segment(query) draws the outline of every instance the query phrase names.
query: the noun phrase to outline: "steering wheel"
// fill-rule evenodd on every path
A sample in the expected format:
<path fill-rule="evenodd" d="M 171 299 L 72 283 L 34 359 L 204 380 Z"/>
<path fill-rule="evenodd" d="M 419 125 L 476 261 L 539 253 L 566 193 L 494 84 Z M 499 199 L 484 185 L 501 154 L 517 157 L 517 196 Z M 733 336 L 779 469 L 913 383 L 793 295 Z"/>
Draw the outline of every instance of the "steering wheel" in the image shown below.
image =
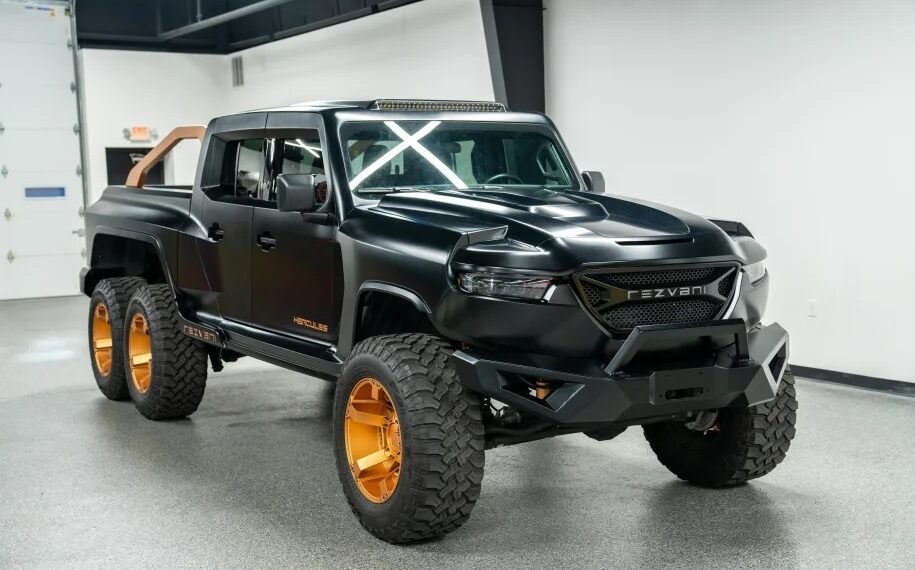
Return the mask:
<path fill-rule="evenodd" d="M 506 173 L 500 173 L 492 176 L 485 180 L 484 184 L 488 183 L 492 183 L 500 179 L 505 179 L 509 181 L 513 181 L 519 184 L 525 184 L 525 182 L 519 177 L 515 175 Z"/>

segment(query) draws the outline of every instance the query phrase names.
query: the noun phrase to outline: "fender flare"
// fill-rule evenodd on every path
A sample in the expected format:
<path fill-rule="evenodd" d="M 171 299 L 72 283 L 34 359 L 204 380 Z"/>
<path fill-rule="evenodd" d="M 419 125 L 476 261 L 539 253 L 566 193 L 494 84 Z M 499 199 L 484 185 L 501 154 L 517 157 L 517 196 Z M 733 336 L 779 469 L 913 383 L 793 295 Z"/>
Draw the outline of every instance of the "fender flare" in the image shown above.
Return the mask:
<path fill-rule="evenodd" d="M 182 327 L 182 332 L 186 335 L 212 345 L 225 347 L 224 335 L 217 329 L 189 319 L 180 301 L 172 273 L 169 269 L 164 247 L 159 239 L 154 235 L 104 226 L 98 226 L 93 236 L 93 249 L 95 238 L 100 235 L 109 235 L 141 241 L 150 244 L 155 250 L 164 275 L 175 299 L 179 317 Z M 92 290 L 87 286 L 90 282 L 97 281 L 90 266 L 80 272 L 80 288 L 86 296 L 92 296 Z"/>
<path fill-rule="evenodd" d="M 369 280 L 362 283 L 357 293 L 356 299 L 360 302 L 365 291 L 378 291 L 400 297 L 408 301 L 419 311 L 426 314 L 431 314 L 431 310 L 427 303 L 416 293 L 404 287 L 392 284 L 386 282 Z"/>
<path fill-rule="evenodd" d="M 165 276 L 169 286 L 174 294 L 176 293 L 176 288 L 173 275 L 168 266 L 165 253 L 165 249 L 160 241 L 156 236 L 149 234 L 105 226 L 97 226 L 96 230 L 92 236 L 93 240 L 90 251 L 90 264 L 88 270 L 80 276 L 81 280 L 80 287 L 84 294 L 88 296 L 92 296 L 92 289 L 87 287 L 88 281 L 92 278 L 93 270 L 91 266 L 91 258 L 95 245 L 95 239 L 101 235 L 108 235 L 141 241 L 152 245 L 156 252 L 164 276 Z"/>

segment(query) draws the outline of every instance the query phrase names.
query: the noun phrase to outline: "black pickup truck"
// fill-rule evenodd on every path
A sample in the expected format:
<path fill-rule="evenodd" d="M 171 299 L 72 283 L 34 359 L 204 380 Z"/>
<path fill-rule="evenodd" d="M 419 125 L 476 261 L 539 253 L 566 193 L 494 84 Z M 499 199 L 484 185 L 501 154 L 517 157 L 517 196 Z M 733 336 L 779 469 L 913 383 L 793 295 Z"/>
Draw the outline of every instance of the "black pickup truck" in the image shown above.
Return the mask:
<path fill-rule="evenodd" d="M 543 115 L 511 112 L 495 102 L 382 100 L 306 104 L 215 118 L 207 127 L 177 128 L 132 170 L 125 186 L 110 186 L 85 215 L 90 264 L 81 274 L 81 290 L 90 297 L 89 336 L 93 373 L 105 397 L 132 400 L 143 415 L 157 421 L 194 413 L 203 397 L 209 362 L 214 372 L 245 355 L 336 383 L 333 420 L 337 469 L 351 507 L 367 530 L 388 542 L 408 542 L 444 535 L 467 521 L 480 492 L 485 449 L 577 432 L 605 441 L 638 424 L 660 461 L 678 477 L 709 488 L 737 485 L 770 472 L 783 458 L 794 435 L 797 402 L 788 362 L 788 334 L 777 324 L 762 325 L 769 285 L 764 249 L 741 223 L 705 218 L 641 200 L 607 195 L 599 172 L 578 172 L 553 123 Z M 146 174 L 180 139 L 199 139 L 203 147 L 193 187 L 143 187 Z"/>

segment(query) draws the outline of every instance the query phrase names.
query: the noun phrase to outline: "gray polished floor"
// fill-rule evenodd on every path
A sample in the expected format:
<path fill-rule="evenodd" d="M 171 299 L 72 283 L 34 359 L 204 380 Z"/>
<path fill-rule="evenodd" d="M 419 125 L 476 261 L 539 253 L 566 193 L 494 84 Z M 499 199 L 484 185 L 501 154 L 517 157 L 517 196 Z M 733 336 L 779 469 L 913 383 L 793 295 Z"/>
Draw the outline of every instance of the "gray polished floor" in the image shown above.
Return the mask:
<path fill-rule="evenodd" d="M 482 495 L 469 524 L 444 540 L 410 547 L 388 546 L 363 532 L 345 504 L 334 469 L 328 422 L 331 385 L 254 362 L 240 362 L 211 377 L 201 409 L 189 420 L 167 423 L 146 422 L 129 403 L 109 403 L 95 389 L 85 351 L 85 298 L 0 302 L 0 567 L 422 567 L 729 567 L 910 567 L 915 556 L 915 400 L 801 380 L 798 436 L 786 461 L 772 475 L 744 487 L 720 491 L 702 490 L 677 481 L 655 461 L 638 428 L 602 445 L 579 435 L 489 451 Z"/>

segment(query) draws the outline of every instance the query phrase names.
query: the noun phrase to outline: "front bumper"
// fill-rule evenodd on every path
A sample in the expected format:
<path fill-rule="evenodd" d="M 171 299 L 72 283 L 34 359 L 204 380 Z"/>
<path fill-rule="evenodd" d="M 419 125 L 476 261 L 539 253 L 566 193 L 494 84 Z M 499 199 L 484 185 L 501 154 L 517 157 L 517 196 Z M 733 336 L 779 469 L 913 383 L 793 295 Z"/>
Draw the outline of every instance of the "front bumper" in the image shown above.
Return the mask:
<path fill-rule="evenodd" d="M 788 351 L 788 333 L 777 323 L 747 332 L 744 320 L 733 319 L 692 325 L 636 327 L 608 364 L 586 359 L 566 359 L 541 355 L 499 354 L 473 349 L 454 352 L 453 359 L 461 382 L 472 390 L 539 418 L 560 425 L 630 422 L 677 415 L 685 412 L 728 407 L 747 407 L 773 399 L 787 365 Z M 544 399 L 537 399 L 531 387 L 536 380 L 548 380 L 554 390 Z"/>

